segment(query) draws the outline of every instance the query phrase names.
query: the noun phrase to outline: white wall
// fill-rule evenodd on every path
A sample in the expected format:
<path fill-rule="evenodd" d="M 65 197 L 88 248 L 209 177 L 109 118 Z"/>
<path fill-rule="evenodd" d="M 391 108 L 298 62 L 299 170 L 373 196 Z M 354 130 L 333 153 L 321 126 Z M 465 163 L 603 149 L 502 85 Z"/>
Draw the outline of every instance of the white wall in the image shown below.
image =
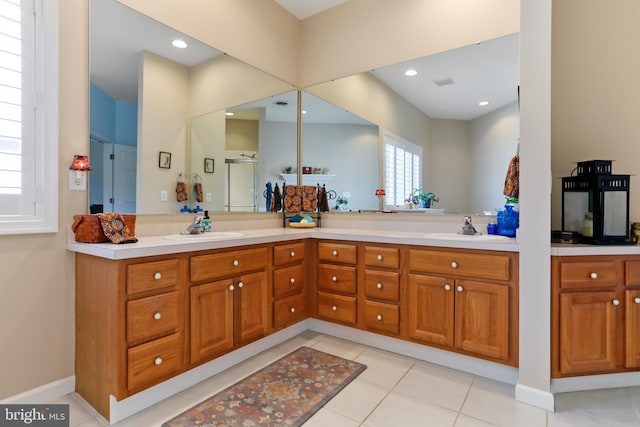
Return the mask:
<path fill-rule="evenodd" d="M 222 110 L 192 118 L 190 122 L 190 139 L 191 171 L 198 174 L 202 179 L 203 190 L 205 197 L 205 201 L 201 203 L 195 203 L 195 198 L 190 195 L 191 206 L 199 205 L 205 210 L 212 211 L 222 211 L 224 207 L 225 182 L 226 176 L 225 153 L 226 113 Z M 204 158 L 214 159 L 214 174 L 204 172 Z M 206 193 L 211 193 L 211 202 L 206 202 Z"/>
<path fill-rule="evenodd" d="M 479 213 L 486 210 L 502 209 L 506 200 L 503 192 L 506 173 L 510 161 L 517 153 L 519 134 L 519 115 L 517 102 L 515 102 L 471 121 L 470 126 L 471 153 L 470 157 L 471 175 L 470 179 L 471 197 L 470 212 Z"/>

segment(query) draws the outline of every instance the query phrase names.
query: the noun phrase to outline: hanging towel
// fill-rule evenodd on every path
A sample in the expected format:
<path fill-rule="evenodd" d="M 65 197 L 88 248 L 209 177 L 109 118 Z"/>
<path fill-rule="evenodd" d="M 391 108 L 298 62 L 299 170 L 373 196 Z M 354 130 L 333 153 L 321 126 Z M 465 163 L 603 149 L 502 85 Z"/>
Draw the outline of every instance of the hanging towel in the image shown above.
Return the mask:
<path fill-rule="evenodd" d="M 503 193 L 505 196 L 513 198 L 519 198 L 519 156 L 515 155 L 511 160 L 509 164 L 505 179 L 505 183 Z"/>
<path fill-rule="evenodd" d="M 266 200 L 265 203 L 266 211 L 270 211 L 271 209 L 272 197 L 273 193 L 272 186 L 271 182 L 267 182 L 266 185 L 265 196 Z"/>
<path fill-rule="evenodd" d="M 181 178 L 181 173 L 178 178 L 178 181 L 176 187 L 176 198 L 178 202 L 184 202 L 188 200 L 187 185 Z"/>
<path fill-rule="evenodd" d="M 320 189 L 319 191 L 318 200 L 318 210 L 321 212 L 329 212 L 329 205 L 327 192 L 324 184 Z"/>
<path fill-rule="evenodd" d="M 274 188 L 273 195 L 273 199 L 271 211 L 274 212 L 279 212 L 282 208 L 282 196 L 279 188 L 277 183 L 276 183 Z"/>
<path fill-rule="evenodd" d="M 317 187 L 313 186 L 301 186 L 285 185 L 284 190 L 284 204 L 286 212 L 315 212 L 317 209 Z"/>
<path fill-rule="evenodd" d="M 202 183 L 198 182 L 194 183 L 194 188 L 195 198 L 197 202 L 202 202 L 204 201 L 203 188 Z"/>
<path fill-rule="evenodd" d="M 114 243 L 118 244 L 129 243 L 136 243 L 138 240 L 126 224 L 123 215 L 118 213 L 102 213 L 97 215 L 100 219 L 105 236 Z"/>

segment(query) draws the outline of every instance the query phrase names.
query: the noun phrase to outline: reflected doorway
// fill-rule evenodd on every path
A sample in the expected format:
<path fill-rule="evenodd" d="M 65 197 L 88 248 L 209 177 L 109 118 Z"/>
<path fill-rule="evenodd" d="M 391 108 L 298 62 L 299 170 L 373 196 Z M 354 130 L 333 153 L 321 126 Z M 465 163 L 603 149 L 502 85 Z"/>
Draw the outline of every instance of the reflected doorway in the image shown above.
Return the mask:
<path fill-rule="evenodd" d="M 90 157 L 92 168 L 90 175 L 90 196 L 89 205 L 91 213 L 111 212 L 126 213 L 136 213 L 136 181 L 137 159 L 137 147 L 109 142 L 93 136 L 90 139 Z"/>
<path fill-rule="evenodd" d="M 227 170 L 227 183 L 225 199 L 226 201 L 225 207 L 227 211 L 240 212 L 257 212 L 257 159 L 250 158 L 248 159 L 225 159 Z"/>

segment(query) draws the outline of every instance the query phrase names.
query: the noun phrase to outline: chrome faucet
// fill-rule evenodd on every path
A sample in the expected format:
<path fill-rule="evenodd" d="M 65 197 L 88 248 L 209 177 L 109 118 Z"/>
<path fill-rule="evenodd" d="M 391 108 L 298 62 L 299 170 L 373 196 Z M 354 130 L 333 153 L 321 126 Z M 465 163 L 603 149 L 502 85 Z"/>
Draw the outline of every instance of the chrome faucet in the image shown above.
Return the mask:
<path fill-rule="evenodd" d="M 202 220 L 203 222 L 203 217 L 199 215 L 196 215 L 192 224 L 190 224 L 186 230 L 181 233 L 182 235 L 197 234 L 203 233 L 204 230 Z"/>
<path fill-rule="evenodd" d="M 464 223 L 462 227 L 462 230 L 458 232 L 459 234 L 468 235 L 474 235 L 483 234 L 479 232 L 478 232 L 472 224 L 470 216 L 464 216 Z"/>

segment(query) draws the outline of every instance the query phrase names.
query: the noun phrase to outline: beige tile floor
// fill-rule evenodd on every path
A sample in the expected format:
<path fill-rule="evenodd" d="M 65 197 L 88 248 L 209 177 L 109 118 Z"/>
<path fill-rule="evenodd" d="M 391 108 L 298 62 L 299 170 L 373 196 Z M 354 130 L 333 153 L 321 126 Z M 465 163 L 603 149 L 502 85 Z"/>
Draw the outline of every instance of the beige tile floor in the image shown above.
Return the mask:
<path fill-rule="evenodd" d="M 119 427 L 144 427 L 159 426 L 165 421 L 302 345 L 367 364 L 366 370 L 305 423 L 305 427 L 425 427 L 480 427 L 493 426 L 516 427 L 603 427 L 640 426 L 640 387 L 558 394 L 556 398 L 556 412 L 552 413 L 514 401 L 514 387 L 414 359 L 313 332 L 306 332 L 248 360 L 115 425 Z M 70 427 L 91 427 L 103 425 L 74 393 L 50 403 L 70 403 Z"/>

